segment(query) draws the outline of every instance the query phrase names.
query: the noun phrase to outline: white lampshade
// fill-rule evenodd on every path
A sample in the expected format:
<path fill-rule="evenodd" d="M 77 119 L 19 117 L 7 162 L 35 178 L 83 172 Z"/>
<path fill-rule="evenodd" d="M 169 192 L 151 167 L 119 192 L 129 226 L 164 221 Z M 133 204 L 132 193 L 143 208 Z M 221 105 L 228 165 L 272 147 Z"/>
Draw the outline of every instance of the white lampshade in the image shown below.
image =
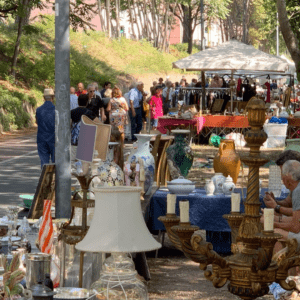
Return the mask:
<path fill-rule="evenodd" d="M 91 225 L 84 239 L 75 246 L 77 250 L 88 252 L 104 252 L 108 253 L 115 252 L 142 252 L 151 251 L 160 248 L 161 244 L 156 241 L 149 232 L 144 220 L 142 213 L 140 199 L 141 188 L 128 186 L 117 186 L 113 187 L 103 187 L 94 189 L 95 197 L 95 210 Z"/>

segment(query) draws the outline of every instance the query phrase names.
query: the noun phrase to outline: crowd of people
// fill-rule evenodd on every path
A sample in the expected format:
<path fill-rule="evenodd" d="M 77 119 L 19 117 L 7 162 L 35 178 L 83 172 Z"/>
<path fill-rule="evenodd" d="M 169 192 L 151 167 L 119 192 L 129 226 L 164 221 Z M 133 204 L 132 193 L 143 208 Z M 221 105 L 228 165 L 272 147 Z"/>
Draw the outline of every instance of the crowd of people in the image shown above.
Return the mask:
<path fill-rule="evenodd" d="M 179 82 L 172 82 L 168 76 L 165 81 L 162 77 L 153 82 L 149 92 L 145 91 L 143 82 L 137 82 L 135 86 L 131 86 L 128 92 L 123 95 L 121 89 L 116 86 L 113 87 L 110 81 L 105 82 L 101 90 L 97 82 L 90 83 L 86 89 L 83 83 L 78 83 L 77 88 L 73 87 L 70 88 L 70 98 L 72 145 L 76 146 L 80 129 L 80 124 L 81 116 L 85 115 L 92 119 L 96 118 L 100 119 L 103 123 L 112 125 L 112 132 L 119 142 L 122 148 L 126 139 L 134 142 L 136 139 L 135 134 L 140 133 L 145 123 L 148 123 L 154 131 L 158 126 L 158 119 L 169 112 L 170 108 L 177 108 L 178 104 L 193 105 L 199 111 L 200 107 L 202 82 L 194 77 L 189 84 L 183 75 Z M 38 149 L 41 160 L 41 164 L 49 163 L 50 159 L 54 162 L 55 120 L 54 93 L 52 89 L 45 89 L 44 97 L 46 102 L 36 110 L 36 116 L 38 127 Z M 247 101 L 256 94 L 256 84 L 246 79 L 243 81 L 239 78 L 237 81 L 236 98 L 243 89 L 243 100 Z M 216 73 L 210 80 L 206 80 L 204 84 L 206 88 L 208 87 L 214 89 L 230 87 L 230 77 L 219 77 Z M 214 92 L 209 92 L 205 101 L 205 107 L 209 108 L 212 104 L 215 98 Z M 230 98 L 229 93 L 224 93 L 218 97 L 223 97 L 224 101 L 223 106 L 225 107 Z M 275 80 L 269 85 L 272 90 L 277 89 L 277 84 Z M 197 93 L 192 89 L 183 90 L 187 87 L 194 88 L 198 91 Z M 269 102 L 269 93 L 268 91 L 266 101 Z"/>

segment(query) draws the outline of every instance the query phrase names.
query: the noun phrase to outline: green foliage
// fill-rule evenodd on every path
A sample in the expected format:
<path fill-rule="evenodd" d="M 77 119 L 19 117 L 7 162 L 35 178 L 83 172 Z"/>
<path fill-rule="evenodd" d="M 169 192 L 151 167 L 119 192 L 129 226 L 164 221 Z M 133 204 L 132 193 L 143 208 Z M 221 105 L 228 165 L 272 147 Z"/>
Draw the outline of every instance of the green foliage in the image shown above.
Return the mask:
<path fill-rule="evenodd" d="M 180 54 L 185 56 L 185 54 L 183 53 L 187 52 L 188 48 L 188 43 L 179 43 L 181 44 L 170 45 L 170 49 L 175 49 L 180 52 L 182 53 Z M 193 45 L 192 54 L 199 52 L 200 50 L 199 46 L 195 45 Z"/>
<path fill-rule="evenodd" d="M 27 127 L 31 124 L 31 117 L 29 113 L 24 110 L 23 103 L 30 103 L 30 105 L 35 106 L 36 102 L 35 99 L 25 94 L 18 92 L 12 92 L 3 88 L 0 85 L 0 122 L 2 125 L 4 131 L 8 131 L 11 129 L 19 129 Z"/>

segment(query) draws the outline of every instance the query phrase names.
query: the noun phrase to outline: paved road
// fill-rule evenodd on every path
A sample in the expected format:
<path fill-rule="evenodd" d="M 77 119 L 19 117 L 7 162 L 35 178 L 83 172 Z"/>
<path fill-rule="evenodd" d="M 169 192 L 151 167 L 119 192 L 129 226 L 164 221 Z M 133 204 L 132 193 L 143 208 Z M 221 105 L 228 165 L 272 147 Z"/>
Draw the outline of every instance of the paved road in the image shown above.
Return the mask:
<path fill-rule="evenodd" d="M 7 205 L 22 205 L 23 201 L 18 196 L 22 194 L 34 194 L 41 172 L 39 156 L 38 157 L 36 142 L 36 133 L 33 134 L 3 141 L 0 140 L 0 170 L 1 168 L 0 177 L 0 217 L 4 215 Z"/>

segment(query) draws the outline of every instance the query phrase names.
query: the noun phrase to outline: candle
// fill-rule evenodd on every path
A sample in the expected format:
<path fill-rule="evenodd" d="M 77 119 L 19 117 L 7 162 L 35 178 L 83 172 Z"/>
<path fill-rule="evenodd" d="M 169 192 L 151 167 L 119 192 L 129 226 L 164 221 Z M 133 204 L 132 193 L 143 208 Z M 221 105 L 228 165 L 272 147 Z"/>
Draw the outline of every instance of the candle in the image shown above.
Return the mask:
<path fill-rule="evenodd" d="M 168 194 L 167 197 L 167 214 L 175 214 L 176 199 L 176 195 L 174 194 Z"/>
<path fill-rule="evenodd" d="M 185 223 L 189 222 L 189 201 L 180 201 L 179 206 L 180 204 L 180 221 L 181 223 Z"/>
<path fill-rule="evenodd" d="M 231 196 L 231 211 L 234 212 L 240 212 L 240 199 L 241 201 L 240 193 L 232 193 Z"/>
<path fill-rule="evenodd" d="M 136 172 L 139 172 L 140 170 L 140 166 L 138 162 L 136 165 Z"/>
<path fill-rule="evenodd" d="M 264 231 L 273 231 L 274 229 L 274 209 L 272 208 L 265 208 L 264 211 Z"/>

